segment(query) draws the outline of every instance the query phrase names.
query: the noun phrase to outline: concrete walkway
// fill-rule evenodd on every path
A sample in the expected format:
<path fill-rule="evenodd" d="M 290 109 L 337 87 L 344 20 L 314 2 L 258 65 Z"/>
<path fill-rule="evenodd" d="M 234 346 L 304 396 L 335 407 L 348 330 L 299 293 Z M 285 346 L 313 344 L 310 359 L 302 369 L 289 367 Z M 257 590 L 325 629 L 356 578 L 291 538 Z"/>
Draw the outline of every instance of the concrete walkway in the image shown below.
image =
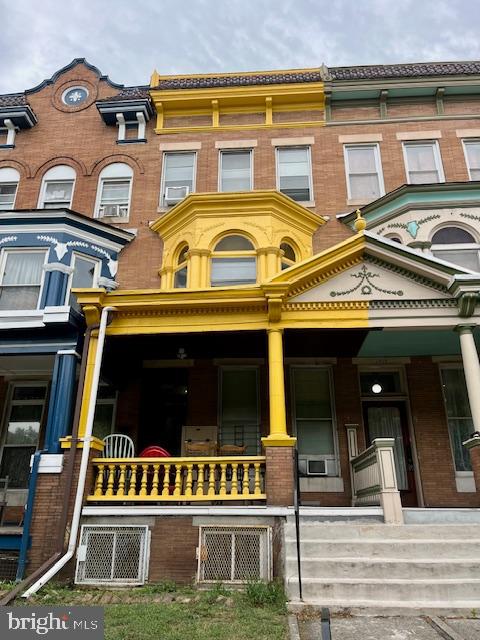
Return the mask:
<path fill-rule="evenodd" d="M 331 640 L 441 640 L 480 640 L 480 619 L 453 618 L 403 617 L 357 617 L 331 616 Z M 319 617 L 307 618 L 301 616 L 290 616 L 290 632 L 291 640 L 322 640 L 321 623 Z"/>

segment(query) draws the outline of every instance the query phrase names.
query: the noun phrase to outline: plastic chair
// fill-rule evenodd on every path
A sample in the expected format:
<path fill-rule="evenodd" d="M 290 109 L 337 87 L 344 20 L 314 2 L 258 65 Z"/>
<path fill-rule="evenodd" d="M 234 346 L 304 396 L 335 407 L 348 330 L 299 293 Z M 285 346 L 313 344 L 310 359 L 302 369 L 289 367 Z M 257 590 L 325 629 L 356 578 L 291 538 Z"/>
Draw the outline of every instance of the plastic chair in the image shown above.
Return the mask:
<path fill-rule="evenodd" d="M 134 457 L 134 445 L 132 440 L 129 436 L 122 434 L 113 434 L 106 436 L 103 440 L 104 443 L 103 458 L 130 458 Z"/>
<path fill-rule="evenodd" d="M 171 455 L 168 451 L 161 447 L 157 445 L 151 445 L 142 450 L 142 451 L 139 455 L 140 458 L 159 457 L 171 457 Z"/>

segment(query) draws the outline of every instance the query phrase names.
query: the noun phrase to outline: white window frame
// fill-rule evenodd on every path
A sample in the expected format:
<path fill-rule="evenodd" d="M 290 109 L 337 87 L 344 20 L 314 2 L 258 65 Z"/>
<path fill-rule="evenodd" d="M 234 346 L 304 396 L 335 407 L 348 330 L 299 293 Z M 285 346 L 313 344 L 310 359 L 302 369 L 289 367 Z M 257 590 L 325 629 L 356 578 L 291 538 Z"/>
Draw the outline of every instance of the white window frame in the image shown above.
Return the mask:
<path fill-rule="evenodd" d="M 0 170 L 0 186 L 15 186 L 15 191 L 12 206 L 9 208 L 2 208 L 0 205 L 0 211 L 9 211 L 15 209 L 16 198 L 18 193 L 18 188 L 20 179 L 20 175 L 18 171 L 12 167 L 2 167 Z"/>
<path fill-rule="evenodd" d="M 473 471 L 460 471 L 456 469 L 454 445 L 452 441 L 451 431 L 449 421 L 448 411 L 445 394 L 443 390 L 444 387 L 442 374 L 442 370 L 452 369 L 459 370 L 463 370 L 463 366 L 461 362 L 449 363 L 441 362 L 439 365 L 439 375 L 442 393 L 443 404 L 445 420 L 447 425 L 449 440 L 451 457 L 453 469 L 456 477 L 473 477 Z M 467 393 L 467 399 L 470 404 L 470 400 L 468 397 L 468 390 Z M 457 417 L 451 419 L 459 419 L 458 415 Z M 472 426 L 473 424 L 473 417 L 472 419 Z"/>
<path fill-rule="evenodd" d="M 308 169 L 309 191 L 309 200 L 295 201 L 301 203 L 314 203 L 313 177 L 312 172 L 311 149 L 311 145 L 301 145 L 283 146 L 275 146 L 276 170 L 276 189 L 282 193 L 280 186 L 279 163 L 280 152 L 295 149 L 300 150 L 307 150 Z"/>
<path fill-rule="evenodd" d="M 48 184 L 59 183 L 66 184 L 72 183 L 72 189 L 69 205 L 62 205 L 62 207 L 54 207 L 57 208 L 71 208 L 74 196 L 76 181 L 76 171 L 68 165 L 57 165 L 47 170 L 43 176 L 39 196 L 37 208 L 42 209 L 48 208 L 49 204 L 45 202 L 45 198 Z M 73 178 L 61 178 L 48 177 L 48 174 L 61 167 L 65 167 L 71 170 L 75 174 Z"/>
<path fill-rule="evenodd" d="M 44 253 L 44 266 L 47 262 L 48 249 L 33 247 L 31 248 L 25 247 L 23 248 L 6 248 L 1 251 L 0 260 L 0 290 L 4 287 L 3 282 L 4 272 L 8 255 L 11 253 Z M 37 303 L 35 310 L 40 309 L 40 304 L 42 296 L 45 278 L 45 269 L 43 269 L 41 280 L 39 286 L 39 293 Z M 23 285 L 10 285 L 19 287 Z M 6 310 L 5 310 L 0 312 L 0 316 Z M 34 287 L 38 285 L 30 285 Z"/>
<path fill-rule="evenodd" d="M 41 435 L 41 431 L 44 421 L 48 397 L 47 398 L 49 381 L 42 379 L 37 380 L 28 380 L 11 382 L 8 388 L 2 422 L 2 426 L 0 440 L 0 468 L 3 462 L 3 457 L 5 448 L 33 447 L 33 445 L 10 445 L 6 444 L 9 417 L 13 406 L 20 405 L 33 405 L 42 404 L 42 414 L 40 418 L 40 424 L 37 443 L 35 447 L 38 451 Z M 42 403 L 40 400 L 13 400 L 14 390 L 18 387 L 45 387 L 45 395 Z M 22 491 L 29 487 L 24 488 L 12 489 Z"/>
<path fill-rule="evenodd" d="M 123 222 L 128 221 L 130 215 L 131 203 L 133 180 L 133 176 L 115 177 L 100 177 L 98 182 L 96 202 L 95 205 L 95 217 L 101 220 L 104 220 L 108 222 L 122 221 Z M 126 215 L 118 216 L 104 216 L 100 215 L 101 200 L 103 191 L 103 187 L 105 183 L 124 182 L 129 181 L 129 187 L 127 207 L 127 211 Z"/>
<path fill-rule="evenodd" d="M 407 184 L 428 184 L 426 183 L 412 183 L 410 180 L 410 172 L 408 160 L 408 153 L 407 151 L 408 147 L 432 145 L 435 162 L 435 169 L 437 170 L 439 178 L 438 184 L 445 182 L 445 177 L 438 140 L 423 140 L 411 141 L 402 141 L 402 147 Z"/>
<path fill-rule="evenodd" d="M 327 460 L 327 474 L 324 476 L 303 476 L 306 477 L 335 477 L 339 478 L 342 476 L 338 437 L 338 429 L 334 388 L 333 370 L 330 365 L 300 364 L 292 363 L 289 368 L 291 407 L 292 430 L 295 437 L 297 436 L 296 398 L 295 394 L 294 371 L 298 369 L 319 369 L 328 371 L 330 400 L 331 410 L 332 434 L 334 453 L 321 455 L 313 454 L 311 457 L 300 453 L 299 458 L 315 460 L 316 459 Z M 333 460 L 335 464 L 335 473 L 328 473 L 328 460 Z"/>
<path fill-rule="evenodd" d="M 471 169 L 468 156 L 467 147 L 471 144 L 476 144 L 480 147 L 480 138 L 465 138 L 461 140 L 467 169 L 469 178 L 470 181 L 474 180 L 471 175 Z M 476 170 L 480 171 L 480 167 Z"/>
<path fill-rule="evenodd" d="M 97 286 L 99 277 L 101 272 L 101 260 L 88 255 L 77 252 L 73 252 L 70 265 L 72 269 L 72 271 L 69 276 L 66 295 L 65 301 L 65 305 L 70 305 L 70 297 L 72 288 L 74 273 L 76 259 L 79 258 L 94 263 L 95 269 L 93 279 L 92 288 Z"/>
<path fill-rule="evenodd" d="M 353 148 L 372 148 L 374 152 L 375 166 L 378 179 L 380 193 L 376 199 L 377 199 L 385 195 L 385 190 L 381 157 L 380 147 L 378 143 L 348 143 L 343 145 L 344 162 L 347 193 L 347 197 L 349 201 L 354 201 L 360 203 L 365 203 L 369 201 L 367 197 L 362 198 L 354 197 L 351 190 L 350 177 L 351 174 L 348 153 L 348 149 Z"/>
<path fill-rule="evenodd" d="M 198 155 L 196 150 L 186 149 L 179 151 L 163 151 L 162 160 L 162 170 L 160 190 L 160 197 L 159 206 L 161 210 L 165 210 L 169 209 L 169 205 L 166 204 L 164 196 L 165 196 L 165 184 L 166 160 L 169 155 L 188 154 L 193 154 L 194 158 L 193 159 L 192 174 L 193 172 L 192 181 L 192 190 L 188 193 L 194 193 L 196 190 L 197 164 L 197 157 Z"/>
<path fill-rule="evenodd" d="M 247 153 L 249 154 L 250 164 L 250 185 L 248 191 L 254 191 L 254 171 L 253 167 L 254 157 L 253 148 L 223 148 L 219 150 L 219 156 L 218 165 L 219 169 L 218 176 L 218 192 L 225 193 L 232 193 L 230 192 L 222 190 L 223 161 L 224 154 Z"/>
<path fill-rule="evenodd" d="M 469 227 L 467 228 L 463 225 L 453 220 L 451 223 L 443 225 L 434 229 L 431 233 L 429 239 L 431 241 L 436 232 L 437 232 L 444 228 L 449 228 L 453 227 L 461 229 L 470 234 L 474 238 L 475 242 L 471 243 L 431 244 L 430 251 L 437 259 L 444 260 L 453 264 L 457 264 L 457 263 L 451 260 L 446 256 L 436 256 L 435 251 L 450 252 L 472 252 L 476 251 L 478 264 L 480 265 L 480 242 L 477 241 L 476 235 L 476 230 Z M 464 268 L 462 265 L 458 264 L 458 266 Z"/>

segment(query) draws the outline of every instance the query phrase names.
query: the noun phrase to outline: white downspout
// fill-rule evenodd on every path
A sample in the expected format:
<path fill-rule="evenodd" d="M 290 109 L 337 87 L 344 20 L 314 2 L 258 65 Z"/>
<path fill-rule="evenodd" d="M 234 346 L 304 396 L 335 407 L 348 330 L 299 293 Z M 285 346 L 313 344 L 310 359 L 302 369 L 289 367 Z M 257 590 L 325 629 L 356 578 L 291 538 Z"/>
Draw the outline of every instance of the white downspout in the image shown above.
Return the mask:
<path fill-rule="evenodd" d="M 108 317 L 108 313 L 116 309 L 113 307 L 104 307 L 101 314 L 93 375 L 84 437 L 82 438 L 83 446 L 78 481 L 68 547 L 64 555 L 40 578 L 22 594 L 22 598 L 28 598 L 35 593 L 49 581 L 73 556 L 75 551 L 82 508 L 89 457 L 96 403 L 105 338 Z"/>

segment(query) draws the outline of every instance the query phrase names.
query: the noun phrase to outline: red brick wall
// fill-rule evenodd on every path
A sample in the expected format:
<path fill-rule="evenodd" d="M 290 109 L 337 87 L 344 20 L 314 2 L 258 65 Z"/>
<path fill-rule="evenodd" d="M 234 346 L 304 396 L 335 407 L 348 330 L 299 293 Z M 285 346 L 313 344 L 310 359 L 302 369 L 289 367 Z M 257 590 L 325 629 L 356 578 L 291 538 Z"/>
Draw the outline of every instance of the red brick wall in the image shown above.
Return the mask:
<path fill-rule="evenodd" d="M 180 584 L 191 584 L 195 577 L 197 568 L 196 551 L 199 539 L 199 528 L 193 525 L 191 516 L 169 516 L 156 518 L 155 525 L 152 529 L 151 536 L 149 582 L 159 582 L 167 580 L 172 580 Z"/>
<path fill-rule="evenodd" d="M 458 493 L 456 489 L 455 474 L 441 387 L 441 383 L 438 366 L 429 357 L 415 357 L 406 367 L 412 418 L 425 504 L 428 507 L 472 507 L 477 506 L 476 493 Z"/>

